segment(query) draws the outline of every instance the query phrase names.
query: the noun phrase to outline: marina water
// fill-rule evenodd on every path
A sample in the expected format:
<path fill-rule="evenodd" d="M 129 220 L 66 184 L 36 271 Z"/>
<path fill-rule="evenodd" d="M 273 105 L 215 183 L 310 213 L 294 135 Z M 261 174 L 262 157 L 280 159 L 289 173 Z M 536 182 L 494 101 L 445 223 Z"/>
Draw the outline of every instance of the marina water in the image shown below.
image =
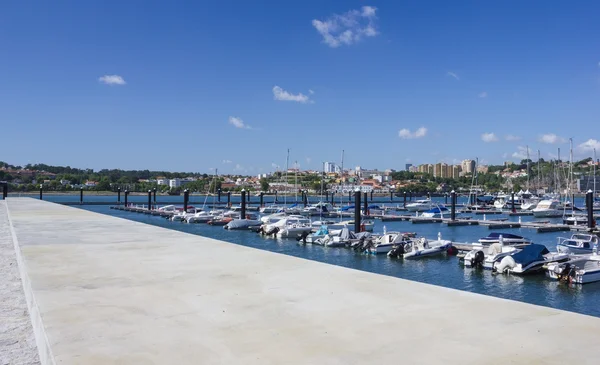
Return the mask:
<path fill-rule="evenodd" d="M 309 245 L 299 245 L 295 240 L 287 239 L 266 238 L 250 231 L 227 231 L 222 228 L 201 224 L 190 224 L 169 221 L 162 217 L 115 210 L 111 210 L 109 205 L 80 205 L 81 208 L 96 212 L 225 241 L 236 244 L 365 271 L 456 289 L 571 311 L 600 317 L 600 282 L 577 286 L 551 281 L 541 274 L 522 276 L 495 274 L 490 271 L 478 269 L 464 269 L 456 256 L 443 256 L 426 258 L 419 260 L 405 260 L 391 259 L 384 255 L 371 255 L 358 253 L 346 248 L 333 248 Z M 451 227 L 438 223 L 428 224 L 414 224 L 405 221 L 391 222 L 376 221 L 374 232 L 383 232 L 384 225 L 388 231 L 416 232 L 419 236 L 434 240 L 440 231 L 443 238 L 457 242 L 474 242 L 487 235 L 492 231 L 486 226 L 473 226 Z M 551 250 L 555 250 L 557 237 L 571 236 L 572 232 L 537 233 L 534 229 L 520 228 L 497 231 L 516 234 L 532 239 L 534 243 L 544 244 Z M 62 203 L 79 201 L 79 195 L 46 195 L 44 200 Z M 116 196 L 85 196 L 84 202 L 116 202 Z M 213 197 L 192 196 L 190 200 L 194 206 L 200 206 L 206 201 L 208 205 L 213 202 Z M 157 196 L 157 203 L 183 200 L 178 196 Z M 374 199 L 373 203 L 383 200 L 387 201 L 385 205 L 402 205 L 402 198 L 397 198 L 390 204 L 389 197 Z M 147 203 L 147 196 L 130 196 L 129 202 L 140 204 Z M 507 218 L 503 215 L 490 215 L 486 219 Z M 232 196 L 231 200 L 233 204 L 239 204 L 239 196 Z M 273 196 L 265 196 L 265 205 L 273 201 Z M 583 199 L 576 199 L 575 206 L 583 206 Z M 522 221 L 533 221 L 533 216 L 521 217 Z M 257 203 L 259 198 L 252 196 L 251 201 Z M 507 217 L 512 221 L 517 221 L 519 217 Z M 318 202 L 317 197 L 311 197 L 311 202 Z M 288 203 L 293 203 L 293 198 L 287 197 Z M 444 203 L 444 198 L 436 198 L 440 203 Z M 349 201 L 347 195 L 344 199 L 344 205 Z M 402 310 L 402 303 L 398 303 L 398 310 Z M 226 196 L 221 196 L 221 202 L 226 201 Z M 473 219 L 484 219 L 479 214 Z M 337 196 L 336 201 L 337 205 L 341 197 Z M 278 201 L 283 202 L 281 195 Z M 464 315 L 468 315 L 467 307 Z"/>

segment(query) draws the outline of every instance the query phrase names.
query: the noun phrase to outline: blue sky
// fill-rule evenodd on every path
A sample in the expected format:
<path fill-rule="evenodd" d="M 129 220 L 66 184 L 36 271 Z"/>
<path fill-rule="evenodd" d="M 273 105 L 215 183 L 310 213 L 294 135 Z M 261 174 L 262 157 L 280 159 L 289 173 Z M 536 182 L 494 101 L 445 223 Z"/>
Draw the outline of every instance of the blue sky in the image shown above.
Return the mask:
<path fill-rule="evenodd" d="M 43 163 L 94 168 L 156 169 L 178 171 L 258 173 L 272 171 L 275 165 L 284 167 L 288 147 L 291 162 L 298 161 L 301 168 L 320 169 L 322 161 L 339 161 L 344 148 L 346 166 L 404 169 L 405 163 L 451 162 L 476 157 L 488 164 L 520 159 L 527 145 L 534 157 L 540 149 L 543 158 L 553 157 L 560 146 L 563 157 L 568 155 L 568 138 L 573 138 L 576 158 L 591 156 L 593 147 L 600 149 L 597 127 L 600 114 L 600 27 L 598 2 L 531 1 L 463 2 L 435 1 L 276 1 L 162 2 L 140 1 L 109 1 L 3 2 L 0 13 L 0 117 L 1 127 L 0 159 L 14 164 Z"/>

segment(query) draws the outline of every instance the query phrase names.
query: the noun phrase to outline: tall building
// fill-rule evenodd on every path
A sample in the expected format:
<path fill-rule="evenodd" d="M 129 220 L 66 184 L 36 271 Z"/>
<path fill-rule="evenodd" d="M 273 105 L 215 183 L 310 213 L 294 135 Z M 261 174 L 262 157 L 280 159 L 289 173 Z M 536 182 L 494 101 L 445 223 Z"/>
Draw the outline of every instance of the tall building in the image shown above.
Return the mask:
<path fill-rule="evenodd" d="M 410 171 L 410 169 L 413 165 L 409 163 L 408 162 L 405 166 L 405 170 L 408 171 Z"/>
<path fill-rule="evenodd" d="M 453 179 L 457 179 L 459 178 L 462 171 L 462 169 L 461 165 L 455 165 L 451 167 L 452 169 L 452 177 Z"/>
<path fill-rule="evenodd" d="M 325 162 L 324 165 L 324 169 L 325 173 L 332 173 L 336 172 L 336 164 L 333 162 Z"/>
<path fill-rule="evenodd" d="M 463 160 L 461 164 L 462 170 L 465 173 L 469 174 L 474 172 L 476 167 L 476 162 L 473 160 L 465 159 L 467 160 Z"/>

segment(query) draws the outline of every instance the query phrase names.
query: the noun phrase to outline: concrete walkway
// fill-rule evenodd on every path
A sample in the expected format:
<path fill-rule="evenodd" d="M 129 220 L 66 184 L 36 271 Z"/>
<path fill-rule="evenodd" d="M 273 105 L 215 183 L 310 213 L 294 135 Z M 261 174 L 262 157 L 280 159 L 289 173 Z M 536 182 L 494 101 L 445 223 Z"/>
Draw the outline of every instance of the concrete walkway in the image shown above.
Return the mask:
<path fill-rule="evenodd" d="M 6 202 L 0 200 L 0 365 L 32 365 L 39 364 L 38 353 L 20 275 L 12 235 L 10 228 L 6 206 Z"/>
<path fill-rule="evenodd" d="M 406 364 L 597 364 L 596 348 L 600 342 L 600 319 L 568 312 L 412 282 L 268 252 L 27 198 L 8 199 L 8 207 L 31 285 L 34 313 L 39 310 L 42 323 L 34 325 L 39 343 L 49 346 L 41 357 L 42 363 L 73 364 Z"/>

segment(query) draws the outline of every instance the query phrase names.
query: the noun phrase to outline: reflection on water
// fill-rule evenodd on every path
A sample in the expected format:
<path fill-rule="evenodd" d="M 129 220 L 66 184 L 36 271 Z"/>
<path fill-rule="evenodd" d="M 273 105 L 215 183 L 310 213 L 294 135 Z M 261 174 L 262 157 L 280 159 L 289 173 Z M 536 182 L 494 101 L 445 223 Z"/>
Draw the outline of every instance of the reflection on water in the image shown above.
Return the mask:
<path fill-rule="evenodd" d="M 189 224 L 174 222 L 158 217 L 112 210 L 107 206 L 84 206 L 85 209 L 176 230 L 209 237 L 241 245 L 370 272 L 472 292 L 582 313 L 600 317 L 600 283 L 588 284 L 584 286 L 573 286 L 548 280 L 544 275 L 532 275 L 523 277 L 511 275 L 495 274 L 490 271 L 475 269 L 464 269 L 456 257 L 432 257 L 419 260 L 403 260 L 391 259 L 384 255 L 366 255 L 342 248 L 331 248 L 309 245 L 300 245 L 294 240 L 266 238 L 251 232 L 241 231 L 228 231 L 220 227 L 214 227 L 203 224 Z M 439 224 L 413 224 L 409 222 L 385 222 L 387 231 L 410 231 L 434 240 L 440 231 L 443 238 L 461 242 L 472 242 L 489 234 L 490 230 L 485 226 L 450 227 Z M 538 234 L 534 230 L 522 228 L 505 230 L 507 232 L 523 235 L 554 250 L 557 237 L 570 235 L 570 232 L 563 232 Z M 376 222 L 375 232 L 382 232 L 384 224 Z M 533 217 L 522 217 L 523 221 L 533 220 Z M 512 220 L 517 217 L 505 217 Z"/>

